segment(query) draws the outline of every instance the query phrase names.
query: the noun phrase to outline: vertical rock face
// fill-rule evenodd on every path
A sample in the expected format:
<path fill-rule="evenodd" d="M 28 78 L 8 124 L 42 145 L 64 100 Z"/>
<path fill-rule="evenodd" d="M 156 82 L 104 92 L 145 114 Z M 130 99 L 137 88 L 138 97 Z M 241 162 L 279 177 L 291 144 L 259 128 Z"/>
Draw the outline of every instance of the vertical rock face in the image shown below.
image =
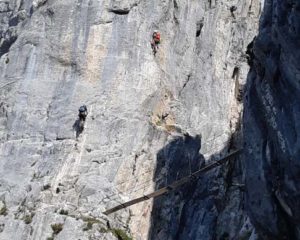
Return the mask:
<path fill-rule="evenodd" d="M 267 0 L 265 5 L 260 26 L 259 34 L 255 40 L 253 47 L 248 48 L 253 55 L 251 70 L 249 74 L 245 99 L 245 109 L 244 120 L 247 194 L 247 204 L 252 221 L 266 239 L 300 239 L 299 219 L 300 215 L 299 176 L 300 170 L 299 159 L 300 155 L 299 132 L 300 102 L 298 97 L 300 89 L 300 70 L 299 66 L 300 54 L 299 38 L 300 34 L 300 1 L 287 1 Z"/>
<path fill-rule="evenodd" d="M 243 163 L 239 161 L 211 172 L 177 192 L 152 201 L 142 203 L 108 217 L 102 215 L 102 211 L 119 203 L 151 191 L 190 173 L 208 162 L 226 154 L 231 149 L 240 147 L 240 117 L 243 89 L 249 69 L 247 47 L 257 33 L 262 1 L 256 0 L 207 0 L 203 1 L 179 0 L 0 0 L 0 207 L 0 239 L 35 239 L 126 239 L 126 233 L 136 239 L 225 239 L 255 237 L 249 220 L 243 210 L 242 171 Z M 296 137 L 291 131 L 289 142 L 281 135 L 280 147 L 288 149 L 287 143 L 295 145 L 295 152 L 287 155 L 275 143 L 259 145 L 267 154 L 278 152 L 276 163 L 296 164 Z M 277 191 L 278 198 L 288 205 L 293 215 L 289 219 L 294 222 L 299 215 L 295 212 L 297 188 L 289 178 L 282 179 L 282 183 L 288 184 L 288 192 Z M 282 75 L 292 79 L 297 65 L 297 52 L 293 51 L 294 57 L 281 62 L 288 65 L 282 70 L 269 67 L 266 76 L 276 75 L 273 71 L 281 71 Z M 281 115 L 296 125 L 297 110 L 294 105 L 285 106 L 278 104 L 277 118 L 282 120 Z M 88 108 L 88 115 L 83 132 L 76 139 L 78 107 L 85 103 Z M 161 32 L 162 40 L 155 58 L 150 47 L 151 34 L 156 28 Z M 268 135 L 262 135 L 260 126 L 256 131 L 251 118 L 256 111 L 246 110 L 246 115 L 253 127 L 246 134 L 248 138 L 259 136 L 262 142 Z M 292 5 L 293 17 L 279 18 L 281 22 L 287 21 L 295 28 L 283 30 L 297 32 L 297 5 Z M 288 35 L 283 31 L 276 37 L 290 46 Z M 296 90 L 298 82 L 292 80 L 281 82 Z M 286 55 L 281 58 L 271 57 L 265 60 L 272 66 Z M 260 100 L 266 107 L 274 95 L 270 92 L 264 102 Z M 296 100 L 283 89 L 280 96 Z M 282 127 L 282 134 L 292 128 L 273 121 Z M 275 56 L 280 55 L 279 45 L 271 53 Z M 253 221 L 261 228 L 268 222 Z M 258 191 L 256 186 L 247 195 L 251 195 Z M 261 62 L 258 69 L 262 70 L 266 62 Z M 259 211 L 253 208 L 254 220 Z M 251 165 L 248 160 L 247 169 L 252 173 Z M 253 161 L 258 161 L 259 154 L 255 151 L 256 157 Z M 261 46 L 270 47 L 264 40 Z M 254 90 L 258 83 L 250 84 Z M 258 48 L 259 36 L 254 49 Z M 271 212 L 272 203 L 267 202 Z M 266 86 L 265 91 L 274 91 Z M 248 157 L 251 152 L 249 147 L 247 151 Z M 294 177 L 298 174 L 295 167 Z"/>

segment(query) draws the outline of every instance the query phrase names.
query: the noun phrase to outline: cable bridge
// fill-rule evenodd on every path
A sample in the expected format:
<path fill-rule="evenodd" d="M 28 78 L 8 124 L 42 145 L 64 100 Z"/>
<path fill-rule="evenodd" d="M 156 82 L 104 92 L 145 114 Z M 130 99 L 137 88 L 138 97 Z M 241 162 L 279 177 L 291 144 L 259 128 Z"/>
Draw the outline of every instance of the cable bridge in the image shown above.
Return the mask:
<path fill-rule="evenodd" d="M 213 162 L 198 170 L 185 177 L 170 184 L 165 187 L 164 187 L 146 195 L 145 195 L 121 204 L 105 211 L 103 214 L 107 215 L 111 214 L 120 210 L 144 201 L 161 196 L 162 195 L 170 192 L 177 189 L 183 185 L 187 183 L 197 179 L 202 174 L 207 172 L 212 169 L 217 167 L 231 160 L 235 160 L 235 157 L 241 153 L 243 149 L 239 149 L 230 153 L 226 156 L 218 160 Z"/>

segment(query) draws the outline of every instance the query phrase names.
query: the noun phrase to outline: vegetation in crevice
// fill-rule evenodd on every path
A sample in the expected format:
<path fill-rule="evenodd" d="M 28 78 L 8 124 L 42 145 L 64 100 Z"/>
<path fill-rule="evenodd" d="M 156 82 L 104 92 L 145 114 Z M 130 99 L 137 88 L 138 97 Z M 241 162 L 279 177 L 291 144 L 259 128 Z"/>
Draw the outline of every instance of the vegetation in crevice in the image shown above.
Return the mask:
<path fill-rule="evenodd" d="M 7 208 L 5 203 L 3 203 L 3 205 L 0 210 L 0 215 L 6 216 L 7 214 Z"/>
<path fill-rule="evenodd" d="M 63 228 L 63 224 L 59 223 L 57 224 L 52 224 L 51 227 L 53 231 L 53 235 L 56 235 L 61 232 Z"/>
<path fill-rule="evenodd" d="M 113 233 L 114 237 L 115 235 L 118 239 L 119 240 L 134 240 L 129 236 L 128 236 L 126 232 L 124 230 L 115 228 L 113 228 L 109 230 Z"/>
<path fill-rule="evenodd" d="M 33 213 L 32 213 L 25 215 L 23 218 L 23 219 L 25 223 L 26 224 L 30 224 L 31 223 L 33 218 L 35 214 Z"/>

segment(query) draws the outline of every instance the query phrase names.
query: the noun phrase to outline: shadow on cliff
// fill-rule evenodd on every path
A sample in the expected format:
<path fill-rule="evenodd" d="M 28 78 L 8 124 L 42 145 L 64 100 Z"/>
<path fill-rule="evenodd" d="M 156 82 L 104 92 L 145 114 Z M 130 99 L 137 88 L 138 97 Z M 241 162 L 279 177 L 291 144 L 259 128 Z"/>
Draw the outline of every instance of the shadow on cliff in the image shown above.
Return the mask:
<path fill-rule="evenodd" d="M 188 136 L 183 137 L 178 137 L 169 143 L 157 153 L 157 164 L 154 179 L 156 183 L 156 189 L 161 188 L 183 177 L 188 175 L 197 170 L 204 164 L 204 157 L 200 154 L 201 142 L 201 137 L 199 136 L 194 137 Z M 180 210 L 179 202 L 184 199 L 188 199 L 195 182 L 192 183 L 184 186 L 173 192 L 155 199 L 154 200 L 152 211 L 152 221 L 150 233 L 150 239 L 168 239 L 165 237 L 170 234 L 167 228 L 173 228 L 177 229 L 178 221 L 176 216 Z M 171 207 L 172 223 L 167 219 L 163 219 L 167 214 Z"/>
<path fill-rule="evenodd" d="M 84 128 L 83 127 L 81 122 L 79 118 L 74 122 L 74 123 L 72 127 L 76 134 L 76 139 L 78 138 L 83 131 Z"/>
<path fill-rule="evenodd" d="M 300 92 L 295 83 L 297 79 L 295 72 L 299 62 L 299 53 L 300 45 L 298 40 L 300 36 L 300 31 L 295 31 L 295 22 L 289 21 L 300 12 L 299 4 L 296 0 L 286 1 L 267 0 L 261 17 L 258 35 L 248 47 L 247 52 L 249 59 L 250 70 L 248 74 L 244 97 L 244 110 L 243 119 L 245 148 L 245 165 L 247 208 L 251 220 L 262 239 L 280 240 L 285 239 L 300 239 L 300 205 L 299 158 L 300 154 L 299 141 L 300 130 L 299 125 L 300 102 L 298 97 Z"/>
<path fill-rule="evenodd" d="M 219 187 L 225 180 L 231 181 L 232 168 L 228 166 L 226 174 L 218 168 L 212 170 L 195 180 L 175 190 L 155 199 L 154 198 L 151 219 L 151 227 L 149 231 L 149 240 L 202 239 L 215 239 L 215 230 L 217 219 L 217 211 L 224 208 L 224 191 L 219 195 Z M 157 153 L 157 164 L 155 174 L 153 178 L 156 183 L 156 190 L 161 188 L 198 170 L 205 165 L 205 161 L 204 157 L 201 153 L 201 136 L 188 136 L 179 137 L 173 140 L 169 143 Z M 208 160 L 218 160 L 222 156 L 226 156 L 231 147 L 229 142 L 228 147 L 222 151 L 217 153 Z M 199 235 L 197 228 L 201 224 L 206 227 L 205 233 Z M 198 225 L 198 220 L 203 222 Z M 202 219 L 207 217 L 207 221 Z M 205 238 L 199 238 L 200 235 Z M 224 179 L 219 181 L 218 179 Z"/>

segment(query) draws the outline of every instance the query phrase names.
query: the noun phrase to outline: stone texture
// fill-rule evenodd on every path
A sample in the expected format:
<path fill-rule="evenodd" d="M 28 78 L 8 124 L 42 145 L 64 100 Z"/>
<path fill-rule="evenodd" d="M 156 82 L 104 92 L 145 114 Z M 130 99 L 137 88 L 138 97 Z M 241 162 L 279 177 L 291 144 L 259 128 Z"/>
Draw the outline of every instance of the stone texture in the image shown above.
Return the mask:
<path fill-rule="evenodd" d="M 299 224 L 300 209 L 299 200 L 299 172 L 300 168 L 299 161 L 300 152 L 299 137 L 299 116 L 300 104 L 298 99 L 300 78 L 299 71 L 299 38 L 300 8 L 299 1 L 283 1 L 269 0 L 265 2 L 264 12 L 261 20 L 259 33 L 254 42 L 252 67 L 247 80 L 247 89 L 245 99 L 244 124 L 245 144 L 247 199 L 250 216 L 254 224 L 259 231 L 263 239 L 300 239 Z"/>
<path fill-rule="evenodd" d="M 43 240 L 52 236 L 56 239 L 117 239 L 112 229 L 121 229 L 135 239 L 218 239 L 251 234 L 251 239 L 255 239 L 256 234 L 243 208 L 243 163 L 239 161 L 215 170 L 178 192 L 154 201 L 148 201 L 108 217 L 101 214 L 104 210 L 119 203 L 149 192 L 191 171 L 241 145 L 240 121 L 242 108 L 241 99 L 249 68 L 246 53 L 247 47 L 257 33 L 262 3 L 258 0 L 222 0 L 218 1 L 168 0 L 141 1 L 135 0 L 114 1 L 106 0 L 1 0 L 0 6 L 0 200 L 6 204 L 8 214 L 0 216 L 0 239 L 22 239 Z M 77 119 L 77 110 L 81 104 L 87 104 L 89 113 L 83 133 L 77 138 L 73 126 Z M 153 29 L 159 29 L 162 35 L 162 42 L 155 58 L 152 53 L 150 43 Z M 62 230 L 55 235 L 52 224 L 62 224 Z M 234 12 L 229 11 L 233 5 L 237 7 Z M 26 224 L 28 216 L 32 216 L 31 222 Z"/>

